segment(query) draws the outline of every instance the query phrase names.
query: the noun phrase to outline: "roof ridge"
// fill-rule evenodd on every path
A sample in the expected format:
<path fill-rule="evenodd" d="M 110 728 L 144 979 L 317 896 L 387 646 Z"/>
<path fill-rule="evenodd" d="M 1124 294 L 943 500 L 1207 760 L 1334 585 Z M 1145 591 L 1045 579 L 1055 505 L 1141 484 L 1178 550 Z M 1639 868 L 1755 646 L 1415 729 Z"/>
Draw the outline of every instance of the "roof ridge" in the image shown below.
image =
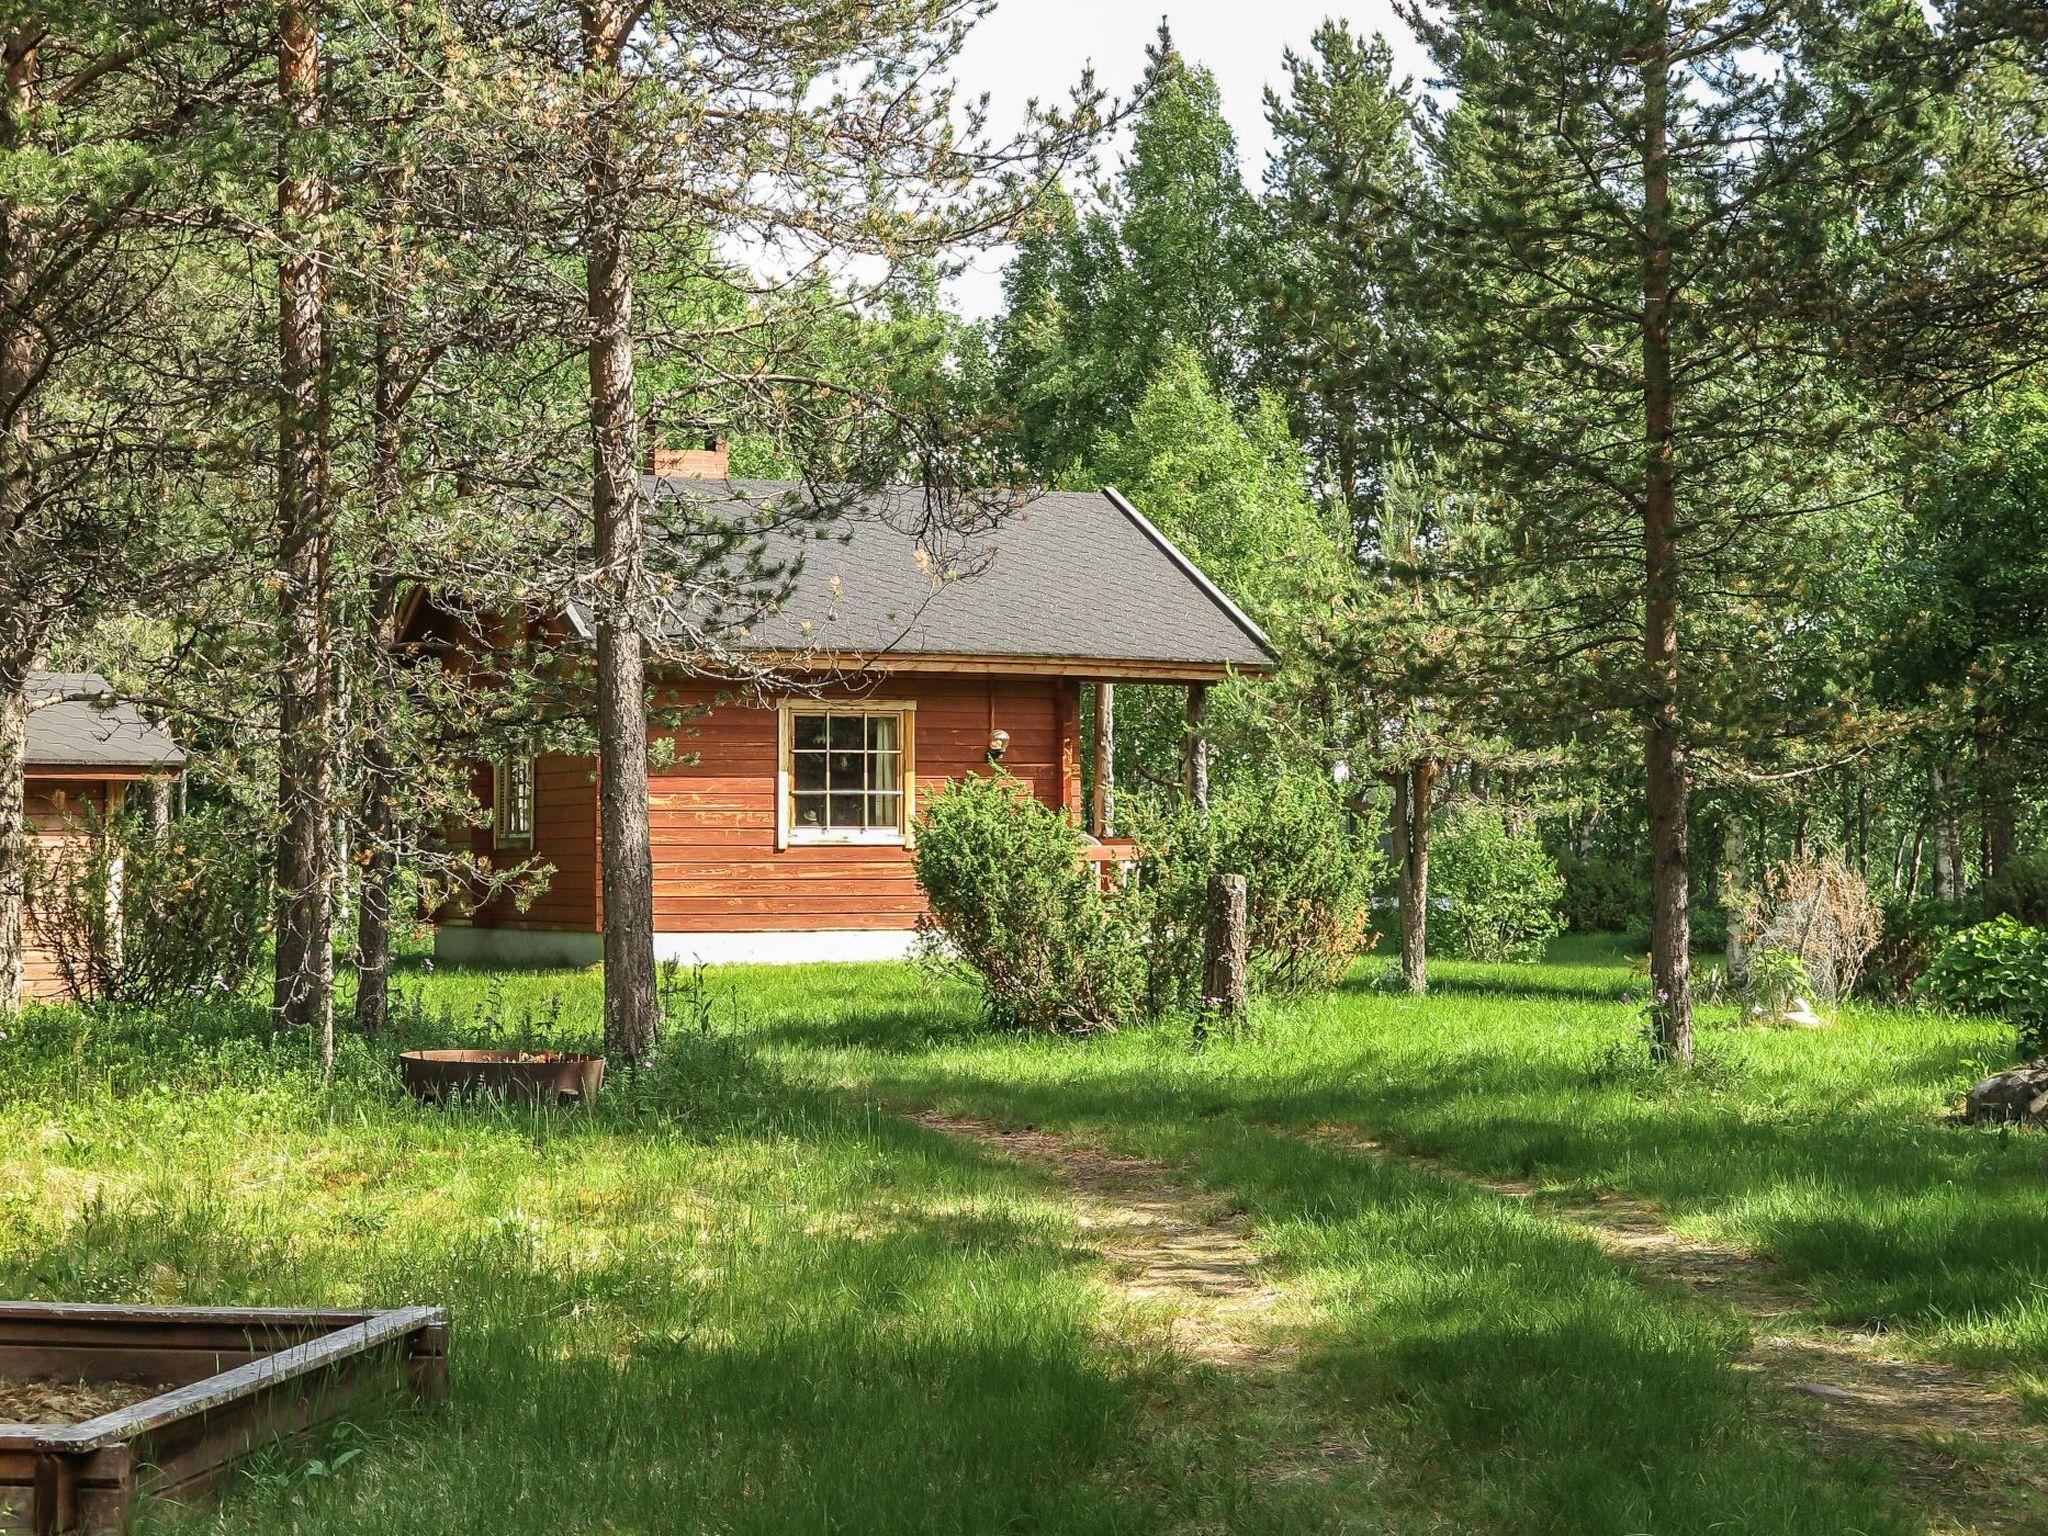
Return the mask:
<path fill-rule="evenodd" d="M 1165 554 L 1186 575 L 1277 665 L 1278 655 L 1266 633 L 1114 486 L 1105 485 L 1100 492 Z"/>

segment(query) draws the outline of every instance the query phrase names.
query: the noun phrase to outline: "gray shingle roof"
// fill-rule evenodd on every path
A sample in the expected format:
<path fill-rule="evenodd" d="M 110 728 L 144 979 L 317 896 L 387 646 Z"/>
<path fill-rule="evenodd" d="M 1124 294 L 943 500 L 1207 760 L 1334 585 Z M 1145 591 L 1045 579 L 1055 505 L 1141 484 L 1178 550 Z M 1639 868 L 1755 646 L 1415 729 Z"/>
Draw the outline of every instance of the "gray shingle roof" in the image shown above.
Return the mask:
<path fill-rule="evenodd" d="M 1041 492 L 985 520 L 978 531 L 920 540 L 926 494 L 922 487 L 898 486 L 868 495 L 819 522 L 788 515 L 810 494 L 797 482 L 647 479 L 642 488 L 658 502 L 686 498 L 713 524 L 751 527 L 772 523 L 760 536 L 763 556 L 776 564 L 801 564 L 789 594 L 769 613 L 697 615 L 723 629 L 740 616 L 746 631 L 732 642 L 745 650 L 856 655 L 1011 657 L 1268 670 L 1276 658 L 1259 628 L 1116 492 Z M 588 627 L 588 611 L 571 610 L 579 626 Z"/>
<path fill-rule="evenodd" d="M 30 702 L 27 735 L 27 763 L 31 769 L 129 769 L 150 771 L 182 767 L 186 757 L 168 735 L 145 720 L 131 705 L 112 701 L 112 686 L 95 674 L 32 673 L 26 686 Z"/>

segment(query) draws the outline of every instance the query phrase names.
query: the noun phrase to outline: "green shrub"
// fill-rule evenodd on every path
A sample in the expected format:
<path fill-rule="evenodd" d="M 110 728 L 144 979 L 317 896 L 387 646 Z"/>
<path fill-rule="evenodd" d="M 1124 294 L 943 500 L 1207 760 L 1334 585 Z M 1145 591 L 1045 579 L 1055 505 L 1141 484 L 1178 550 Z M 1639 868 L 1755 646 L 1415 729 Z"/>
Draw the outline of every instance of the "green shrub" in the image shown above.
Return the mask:
<path fill-rule="evenodd" d="M 240 991 L 253 974 L 265 934 L 267 844 L 222 812 L 200 812 L 174 821 L 160 832 L 133 814 L 94 819 L 83 836 L 41 846 L 31 856 L 27 897 L 29 911 L 73 997 L 86 1002 L 156 1005 L 177 997 Z"/>
<path fill-rule="evenodd" d="M 2048 928 L 2048 855 L 2036 854 L 2010 860 L 1997 876 L 1985 881 L 1977 894 L 1976 906 L 1986 918 L 2005 914 L 2030 927 Z"/>
<path fill-rule="evenodd" d="M 1557 866 L 1564 883 L 1560 909 L 1569 931 L 1584 933 L 1627 933 L 1643 922 L 1649 903 L 1648 869 L 1638 860 L 1617 858 L 1601 854 L 1575 855 L 1568 851 L 1557 855 Z"/>
<path fill-rule="evenodd" d="M 2023 1047 L 2035 1052 L 2048 1050 L 2048 930 L 2027 926 L 2007 914 L 1952 934 L 1921 978 L 1918 990 L 1932 1001 L 1957 1011 L 2005 1018 L 2017 1027 Z"/>
<path fill-rule="evenodd" d="M 1750 957 L 1745 980 L 1746 997 L 1753 1012 L 1769 1016 L 1784 1015 L 1796 1000 L 1813 995 L 1814 985 L 1805 963 L 1795 951 L 1776 947 L 1766 947 Z"/>
<path fill-rule="evenodd" d="M 1144 1006 L 1146 969 L 1140 899 L 1126 892 L 1108 899 L 1081 860 L 1082 835 L 1065 814 L 1036 800 L 1025 786 L 1007 775 L 959 780 L 926 799 L 916 825 L 915 872 L 931 907 L 922 925 L 927 955 L 942 963 L 962 965 L 978 979 L 987 1016 L 997 1026 L 1075 1032 L 1114 1028 L 1139 1016 Z"/>
<path fill-rule="evenodd" d="M 1451 951 L 1471 959 L 1493 962 L 1538 960 L 1549 940 L 1564 930 L 1559 906 L 1563 893 L 1563 880 L 1535 828 L 1513 829 L 1496 807 L 1466 807 L 1448 820 L 1433 843 L 1431 887 L 1446 907 L 1432 916 L 1433 926 Z"/>
<path fill-rule="evenodd" d="M 1950 937 L 1967 923 L 1955 907 L 1932 898 L 1895 895 L 1882 904 L 1879 940 L 1866 961 L 1859 987 L 1863 993 L 1883 1001 L 1904 1002 Z"/>
<path fill-rule="evenodd" d="M 1373 942 L 1371 899 L 1386 872 L 1375 828 L 1351 828 L 1331 788 L 1313 781 L 1288 780 L 1275 784 L 1242 786 L 1213 798 L 1206 816 L 1184 805 L 1168 813 L 1147 815 L 1141 807 L 1131 819 L 1131 832 L 1143 850 L 1139 874 L 1150 918 L 1148 992 L 1154 1012 L 1196 1003 L 1205 943 L 1210 877 L 1224 872 L 1247 877 L 1248 974 L 1254 989 L 1297 994 L 1334 985 Z"/>
<path fill-rule="evenodd" d="M 1728 947 L 1730 920 L 1725 907 L 1696 902 L 1688 907 L 1689 948 L 1695 954 L 1719 952 Z M 1624 948 L 1635 954 L 1648 953 L 1652 943 L 1650 918 L 1646 912 L 1622 930 Z"/>

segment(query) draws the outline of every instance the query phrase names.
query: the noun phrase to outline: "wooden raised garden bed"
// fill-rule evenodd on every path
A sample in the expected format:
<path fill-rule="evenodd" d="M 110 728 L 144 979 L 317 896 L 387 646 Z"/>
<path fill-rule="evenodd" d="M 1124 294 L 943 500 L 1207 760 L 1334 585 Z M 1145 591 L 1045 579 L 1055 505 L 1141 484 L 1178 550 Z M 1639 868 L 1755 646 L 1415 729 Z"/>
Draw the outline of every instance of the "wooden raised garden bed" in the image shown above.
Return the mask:
<path fill-rule="evenodd" d="M 395 1398 L 435 1399 L 445 1389 L 447 1326 L 442 1310 L 430 1306 L 374 1311 L 200 1308 L 0 1302 L 0 1388 L 13 1388 L 0 1402 L 56 1405 L 51 1422 L 0 1422 L 0 1531 L 49 1536 L 75 1531 L 121 1532 L 138 1495 L 193 1502 L 218 1489 L 239 1459 L 261 1446 Z"/>

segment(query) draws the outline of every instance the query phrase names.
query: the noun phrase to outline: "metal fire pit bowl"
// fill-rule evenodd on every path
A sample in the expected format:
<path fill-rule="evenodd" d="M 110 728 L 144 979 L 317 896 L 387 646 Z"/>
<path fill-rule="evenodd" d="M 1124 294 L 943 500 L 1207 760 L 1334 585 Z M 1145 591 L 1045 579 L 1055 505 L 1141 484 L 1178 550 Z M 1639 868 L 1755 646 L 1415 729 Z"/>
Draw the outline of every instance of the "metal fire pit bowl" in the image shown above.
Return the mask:
<path fill-rule="evenodd" d="M 403 1052 L 400 1057 L 403 1080 L 413 1096 L 431 1103 L 487 1095 L 514 1101 L 553 1104 L 593 1101 L 603 1082 L 605 1060 L 599 1055 L 489 1050 L 432 1050 Z"/>

